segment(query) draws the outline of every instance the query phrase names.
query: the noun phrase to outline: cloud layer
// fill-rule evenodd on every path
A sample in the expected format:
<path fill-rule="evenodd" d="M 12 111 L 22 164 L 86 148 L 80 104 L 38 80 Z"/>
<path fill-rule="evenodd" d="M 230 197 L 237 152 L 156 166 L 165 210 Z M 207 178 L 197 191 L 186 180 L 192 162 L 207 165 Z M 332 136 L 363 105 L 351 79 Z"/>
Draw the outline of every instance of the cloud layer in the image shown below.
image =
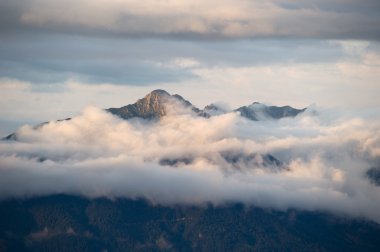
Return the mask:
<path fill-rule="evenodd" d="M 329 211 L 340 214 L 359 217 L 365 217 L 380 223 L 380 187 L 371 184 L 366 176 L 366 170 L 380 164 L 380 121 L 369 118 L 379 118 L 377 114 L 371 113 L 361 118 L 350 116 L 341 117 L 331 111 L 319 111 L 319 115 L 309 112 L 294 119 L 254 122 L 245 119 L 234 113 L 217 116 L 208 119 L 197 117 L 183 110 L 179 110 L 157 122 L 148 123 L 137 119 L 125 121 L 94 107 L 88 107 L 78 116 L 69 121 L 53 122 L 35 128 L 25 125 L 17 131 L 19 141 L 1 141 L 0 146 L 0 198 L 32 196 L 56 193 L 70 193 L 94 197 L 98 196 L 117 197 L 143 197 L 160 204 L 186 203 L 199 204 L 210 202 L 217 204 L 234 201 L 279 209 L 294 208 Z M 270 153 L 283 162 L 283 169 L 271 169 L 260 162 L 260 155 L 253 163 L 238 159 L 233 165 L 222 158 L 227 152 L 235 155 L 266 154 Z M 161 160 L 180 160 L 173 167 Z"/>
<path fill-rule="evenodd" d="M 40 0 L 16 1 L 2 0 L 4 16 L 8 25 L 3 25 L 3 29 L 26 28 L 73 32 L 121 34 L 131 36 L 144 36 L 189 38 L 193 39 L 202 38 L 210 39 L 227 38 L 284 37 L 379 39 L 380 35 L 378 12 L 380 8 L 378 1 L 374 0 L 356 1 L 352 0 L 346 1 L 337 0 L 329 1 L 321 1 L 301 0 L 293 1 L 279 0 L 253 1 L 243 0 L 233 1 L 229 0 L 189 1 L 168 1 L 104 0 L 94 2 L 89 0 L 75 0 L 62 1 Z"/>

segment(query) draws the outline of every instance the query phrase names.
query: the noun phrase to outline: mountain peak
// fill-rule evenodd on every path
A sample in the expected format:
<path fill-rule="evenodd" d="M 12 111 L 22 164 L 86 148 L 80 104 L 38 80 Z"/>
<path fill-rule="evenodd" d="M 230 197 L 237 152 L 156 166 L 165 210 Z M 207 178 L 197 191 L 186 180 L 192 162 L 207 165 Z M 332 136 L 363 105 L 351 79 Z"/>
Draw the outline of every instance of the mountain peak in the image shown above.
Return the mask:
<path fill-rule="evenodd" d="M 161 106 L 163 102 L 164 103 L 167 102 L 170 97 L 172 97 L 167 91 L 159 89 L 155 90 L 154 90 L 148 94 L 143 98 L 138 100 L 136 103 L 145 106 Z"/>
<path fill-rule="evenodd" d="M 215 104 L 211 104 L 207 106 L 202 110 L 199 109 L 194 106 L 187 100 L 177 94 L 172 95 L 162 89 L 156 89 L 147 94 L 145 97 L 140 99 L 133 104 L 130 104 L 120 108 L 111 108 L 106 110 L 125 119 L 133 118 L 154 119 L 158 119 L 168 114 L 168 111 L 177 111 L 177 106 L 180 106 L 184 108 L 188 108 L 199 116 L 206 117 L 214 116 L 228 113 L 229 111 L 222 108 Z M 240 112 L 240 115 L 252 120 L 280 119 L 286 117 L 294 117 L 306 109 L 296 109 L 289 106 L 278 107 L 274 106 L 267 106 L 264 104 L 257 102 L 253 102 L 252 104 L 235 109 L 234 111 Z"/>
<path fill-rule="evenodd" d="M 200 110 L 192 105 L 189 101 L 185 100 L 182 96 L 176 94 L 171 96 L 167 91 L 160 89 L 156 89 L 149 93 L 144 98 L 140 99 L 135 103 L 119 108 L 112 108 L 108 109 L 108 111 L 125 119 L 136 117 L 147 119 L 157 119 L 167 115 L 168 110 L 168 106 L 175 106 L 178 104 L 186 108 L 191 108 L 192 111 L 202 116 L 208 116 L 203 114 Z"/>
<path fill-rule="evenodd" d="M 171 95 L 166 91 L 161 89 L 157 89 L 150 92 L 150 93 L 145 96 L 145 97 L 152 96 L 162 96 L 166 97 Z"/>
<path fill-rule="evenodd" d="M 148 94 L 143 98 L 139 99 L 136 103 L 127 105 L 123 107 L 119 108 L 109 108 L 108 111 L 125 119 L 133 118 L 134 117 L 138 117 L 146 119 L 150 119 L 159 118 L 166 115 L 165 105 L 172 96 L 166 91 L 161 89 L 156 89 Z"/>

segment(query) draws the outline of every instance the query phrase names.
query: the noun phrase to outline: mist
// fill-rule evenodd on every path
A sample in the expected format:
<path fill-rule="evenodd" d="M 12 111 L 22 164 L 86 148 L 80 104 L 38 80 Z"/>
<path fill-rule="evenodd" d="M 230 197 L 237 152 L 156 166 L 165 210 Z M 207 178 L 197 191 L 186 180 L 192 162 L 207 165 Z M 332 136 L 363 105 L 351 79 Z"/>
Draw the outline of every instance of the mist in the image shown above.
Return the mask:
<path fill-rule="evenodd" d="M 245 204 L 282 210 L 293 208 L 306 210 L 327 211 L 344 216 L 364 218 L 380 223 L 380 187 L 371 182 L 366 175 L 367 169 L 380 167 L 380 122 L 378 112 L 370 111 L 358 115 L 313 107 L 297 117 L 278 120 L 250 121 L 235 113 L 229 113 L 208 118 L 199 117 L 184 108 L 174 111 L 157 121 L 147 121 L 140 119 L 123 120 L 97 107 L 86 107 L 81 115 L 65 121 L 53 121 L 36 127 L 25 125 L 17 130 L 17 141 L 0 141 L 0 199 L 29 197 L 61 193 L 73 194 L 89 197 L 110 197 L 144 198 L 155 204 L 222 204 L 230 202 L 241 202 Z M 264 161 L 267 154 L 279 160 L 280 164 L 269 164 Z M 232 163 L 226 156 L 233 157 Z"/>

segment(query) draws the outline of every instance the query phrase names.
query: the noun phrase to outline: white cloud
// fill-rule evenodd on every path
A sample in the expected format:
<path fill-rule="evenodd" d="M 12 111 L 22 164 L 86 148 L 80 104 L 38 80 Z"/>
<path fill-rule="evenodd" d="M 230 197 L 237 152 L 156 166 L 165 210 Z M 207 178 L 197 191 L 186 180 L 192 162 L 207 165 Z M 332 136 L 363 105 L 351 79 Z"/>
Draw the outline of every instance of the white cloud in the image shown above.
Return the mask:
<path fill-rule="evenodd" d="M 94 107 L 89 107 L 80 115 L 69 121 L 51 122 L 36 129 L 26 125 L 17 131 L 19 142 L 0 142 L 0 197 L 44 195 L 54 193 L 71 193 L 89 196 L 128 197 L 143 197 L 162 204 L 181 203 L 196 204 L 206 202 L 221 203 L 227 201 L 240 201 L 249 204 L 280 209 L 293 207 L 302 209 L 330 211 L 339 214 L 364 217 L 380 222 L 380 216 L 377 210 L 380 206 L 380 188 L 371 184 L 365 176 L 366 169 L 378 164 L 380 140 L 379 136 L 380 122 L 376 113 L 367 118 L 339 117 L 327 111 L 319 111 L 319 116 L 304 115 L 296 118 L 277 121 L 256 122 L 248 121 L 233 113 L 206 119 L 188 114 L 170 115 L 155 123 L 149 123 L 138 120 L 125 121 Z M 223 158 L 224 153 L 251 154 L 268 152 L 283 161 L 287 170 L 273 170 L 258 163 L 239 161 L 234 166 Z M 175 167 L 159 164 L 162 159 L 188 159 L 188 162 L 179 162 Z"/>

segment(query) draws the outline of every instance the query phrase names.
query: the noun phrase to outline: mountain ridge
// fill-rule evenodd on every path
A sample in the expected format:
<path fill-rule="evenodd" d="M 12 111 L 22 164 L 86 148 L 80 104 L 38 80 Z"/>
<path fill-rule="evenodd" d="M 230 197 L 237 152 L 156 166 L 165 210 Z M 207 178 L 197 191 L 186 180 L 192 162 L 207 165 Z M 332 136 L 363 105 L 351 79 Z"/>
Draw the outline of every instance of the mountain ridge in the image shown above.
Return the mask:
<path fill-rule="evenodd" d="M 292 118 L 304 112 L 307 108 L 297 109 L 287 105 L 282 107 L 274 106 L 268 106 L 262 103 L 254 102 L 247 106 L 243 106 L 233 110 L 225 110 L 212 103 L 208 105 L 203 109 L 199 109 L 190 102 L 178 94 L 171 95 L 166 91 L 162 89 L 155 89 L 142 98 L 138 99 L 135 103 L 126 105 L 118 108 L 109 108 L 104 110 L 123 119 L 128 120 L 133 118 L 137 118 L 149 120 L 157 120 L 169 114 L 170 107 L 176 106 L 181 107 L 200 117 L 208 118 L 228 113 L 238 113 L 243 117 L 249 120 L 255 121 L 268 120 L 276 120 L 288 117 Z M 16 132 L 2 138 L 2 140 L 17 140 L 17 132 Z M 33 127 L 36 129 L 44 125 L 49 122 L 45 122 Z M 62 120 L 55 120 L 58 122 L 60 121 L 71 120 L 71 118 L 67 118 Z"/>
<path fill-rule="evenodd" d="M 255 102 L 250 105 L 240 107 L 230 111 L 225 110 L 212 103 L 208 105 L 202 110 L 198 108 L 178 94 L 170 95 L 167 91 L 160 89 L 152 91 L 144 97 L 131 104 L 118 108 L 110 108 L 105 110 L 124 119 L 128 119 L 136 117 L 146 119 L 158 119 L 168 114 L 168 110 L 167 105 L 171 103 L 177 103 L 186 108 L 190 108 L 196 115 L 208 118 L 217 115 L 234 112 L 238 112 L 243 117 L 256 121 L 270 119 L 279 119 L 287 117 L 294 117 L 306 110 L 306 108 L 301 109 L 297 109 L 287 105 L 279 107 L 277 106 L 267 106 L 261 103 Z M 265 114 L 263 117 L 258 114 Z M 258 106 L 260 106 L 260 111 L 258 107 Z"/>

